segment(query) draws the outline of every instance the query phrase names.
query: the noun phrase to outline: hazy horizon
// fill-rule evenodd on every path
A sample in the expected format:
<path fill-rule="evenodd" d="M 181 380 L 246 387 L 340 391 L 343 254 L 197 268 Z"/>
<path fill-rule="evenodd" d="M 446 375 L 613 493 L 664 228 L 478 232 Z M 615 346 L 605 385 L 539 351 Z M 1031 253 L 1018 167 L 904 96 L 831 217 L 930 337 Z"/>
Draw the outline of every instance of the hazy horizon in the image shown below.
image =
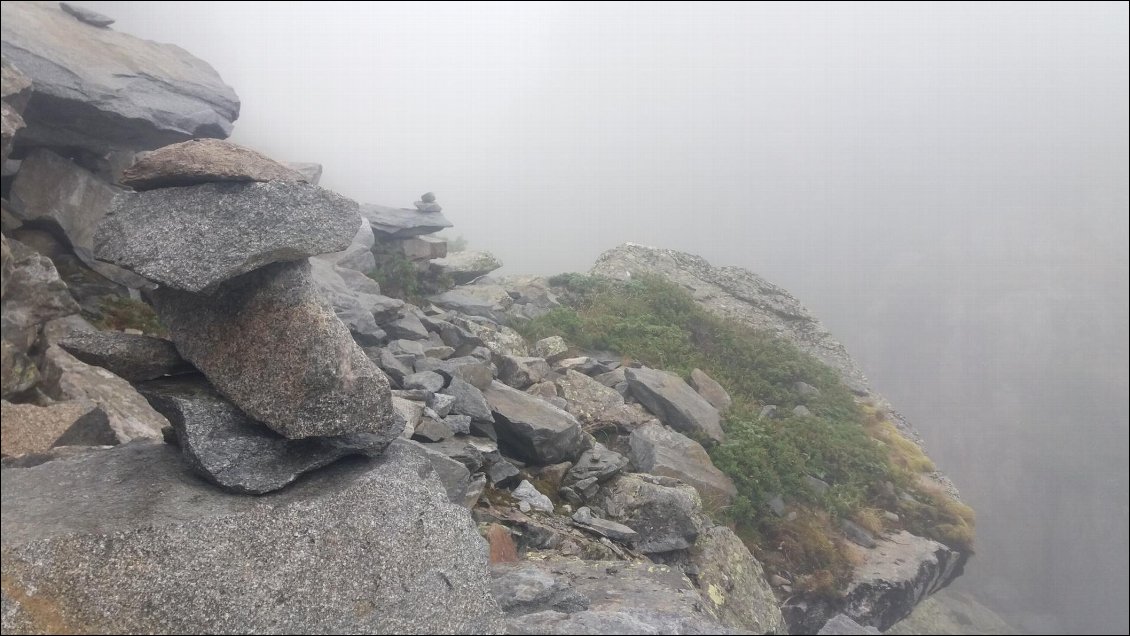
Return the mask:
<path fill-rule="evenodd" d="M 213 65 L 244 103 L 232 139 L 280 159 L 323 163 L 323 185 L 361 201 L 408 207 L 423 191 L 435 191 L 458 236 L 501 257 L 507 273 L 585 272 L 600 253 L 626 240 L 681 250 L 757 272 L 795 294 L 844 342 L 880 390 L 920 429 L 932 456 L 979 512 L 978 553 L 956 584 L 1031 631 L 1127 632 L 1128 231 L 1130 152 L 1128 8 L 1125 3 L 931 4 L 770 3 L 766 4 L 268 3 L 86 3 L 118 19 L 114 29 L 179 45 Z"/>

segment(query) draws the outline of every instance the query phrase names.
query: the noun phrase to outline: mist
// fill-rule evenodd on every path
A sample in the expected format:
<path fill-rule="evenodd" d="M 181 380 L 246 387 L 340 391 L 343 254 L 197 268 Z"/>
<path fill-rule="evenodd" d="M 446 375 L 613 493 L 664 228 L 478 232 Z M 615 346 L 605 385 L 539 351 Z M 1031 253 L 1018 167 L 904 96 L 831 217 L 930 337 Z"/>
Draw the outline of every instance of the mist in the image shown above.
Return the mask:
<path fill-rule="evenodd" d="M 757 272 L 794 293 L 844 342 L 882 392 L 920 429 L 931 455 L 978 511 L 978 552 L 957 584 L 1025 631 L 1125 633 L 1127 629 L 1128 391 L 1128 9 L 1127 4 L 619 4 L 165 3 L 86 2 L 118 20 L 115 29 L 179 45 L 212 64 L 243 101 L 233 140 L 284 160 L 323 163 L 323 185 L 363 202 L 406 206 L 430 189 L 470 246 L 497 254 L 510 274 L 586 271 L 601 252 L 627 240 L 681 250 Z"/>

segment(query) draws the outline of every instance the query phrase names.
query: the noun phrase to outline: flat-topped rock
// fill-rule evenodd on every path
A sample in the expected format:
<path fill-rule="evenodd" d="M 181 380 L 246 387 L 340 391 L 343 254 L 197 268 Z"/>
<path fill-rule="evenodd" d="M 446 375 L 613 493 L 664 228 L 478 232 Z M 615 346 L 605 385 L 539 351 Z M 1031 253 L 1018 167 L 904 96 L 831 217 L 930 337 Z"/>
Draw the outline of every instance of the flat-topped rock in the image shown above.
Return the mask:
<path fill-rule="evenodd" d="M 369 220 L 375 232 L 389 238 L 404 238 L 433 233 L 454 225 L 439 211 L 426 212 L 418 210 L 402 208 L 396 208 L 373 204 L 362 204 L 360 210 L 362 215 Z"/>
<path fill-rule="evenodd" d="M 221 139 L 195 139 L 172 144 L 144 154 L 123 172 L 117 182 L 139 191 L 214 182 L 283 181 L 308 181 L 303 175 L 257 151 Z"/>

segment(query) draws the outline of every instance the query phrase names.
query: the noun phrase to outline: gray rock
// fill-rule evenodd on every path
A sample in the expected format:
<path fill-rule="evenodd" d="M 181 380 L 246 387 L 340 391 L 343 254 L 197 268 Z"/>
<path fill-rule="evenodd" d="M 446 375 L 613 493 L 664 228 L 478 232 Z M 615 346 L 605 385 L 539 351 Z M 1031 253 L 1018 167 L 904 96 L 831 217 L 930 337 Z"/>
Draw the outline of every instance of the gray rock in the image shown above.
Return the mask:
<path fill-rule="evenodd" d="M 476 473 L 484 466 L 487 456 L 493 456 L 497 454 L 497 445 L 490 441 L 481 438 L 471 437 L 461 434 L 438 443 L 428 444 L 429 448 L 445 455 L 463 464 L 472 473 Z"/>
<path fill-rule="evenodd" d="M 639 551 L 646 553 L 668 552 L 688 548 L 693 545 L 706 524 L 706 520 L 701 511 L 701 500 L 693 488 L 672 478 L 643 474 L 622 474 L 602 485 L 589 503 L 603 511 L 609 519 L 625 524 L 640 534 Z"/>
<path fill-rule="evenodd" d="M 680 378 L 676 375 L 663 371 L 645 368 L 631 369 L 624 371 L 632 394 L 652 413 L 661 419 L 667 425 L 685 434 L 705 436 L 717 442 L 724 441 L 725 437 L 720 424 L 719 412 Z"/>
<path fill-rule="evenodd" d="M 381 326 L 392 338 L 412 340 L 428 340 L 429 333 L 416 315 L 409 311 L 405 311 L 402 316 L 393 321 L 381 324 Z"/>
<path fill-rule="evenodd" d="M 774 495 L 767 503 L 773 513 L 779 517 L 785 517 L 786 505 L 783 499 L 780 495 Z"/>
<path fill-rule="evenodd" d="M 0 468 L 29 468 L 60 459 L 66 459 L 110 449 L 115 446 L 56 446 L 40 453 L 31 453 L 16 457 L 3 457 L 0 461 Z"/>
<path fill-rule="evenodd" d="M 9 159 L 15 135 L 26 126 L 22 114 L 31 94 L 32 81 L 11 63 L 6 57 L 2 57 L 2 92 L 0 104 L 2 108 L 2 154 L 0 154 L 0 163 L 3 167 L 3 176 L 7 177 L 18 172 L 18 167 L 11 171 Z M 9 232 L 11 228 L 5 207 L 4 215 L 3 232 Z"/>
<path fill-rule="evenodd" d="M 499 357 L 499 379 L 509 386 L 518 389 L 525 389 L 531 385 L 541 382 L 552 376 L 552 371 L 545 359 L 533 357 L 520 357 L 507 355 Z"/>
<path fill-rule="evenodd" d="M 430 347 L 425 347 L 424 351 L 427 357 L 443 360 L 452 356 L 455 352 L 454 348 L 447 346 L 432 346 Z"/>
<path fill-rule="evenodd" d="M 345 250 L 321 255 L 318 258 L 328 261 L 338 266 L 366 274 L 376 269 L 376 260 L 372 250 L 375 243 L 375 238 L 369 221 L 362 216 L 360 227 L 349 245 Z M 379 285 L 376 291 L 379 295 Z"/>
<path fill-rule="evenodd" d="M 36 340 L 39 325 L 55 318 L 77 313 L 80 308 L 69 293 L 66 285 L 60 278 L 51 260 L 41 255 L 18 241 L 4 237 L 3 242 L 7 259 L 4 265 L 5 272 L 0 320 L 3 340 L 11 345 L 13 351 L 24 355 Z"/>
<path fill-rule="evenodd" d="M 323 164 L 312 162 L 283 162 L 283 165 L 301 175 L 304 181 L 313 185 L 318 185 L 320 181 L 323 171 Z"/>
<path fill-rule="evenodd" d="M 163 428 L 169 425 L 168 421 L 153 409 L 148 403 L 128 382 L 107 370 L 85 364 L 55 345 L 48 348 L 42 359 L 42 388 L 47 395 L 56 400 L 82 400 L 95 403 L 102 408 L 108 418 L 108 425 L 115 435 L 117 442 L 123 443 L 135 439 L 161 439 Z M 97 441 L 101 444 L 113 443 L 109 441 Z"/>
<path fill-rule="evenodd" d="M 724 625 L 738 631 L 760 634 L 785 634 L 787 629 L 776 598 L 766 579 L 763 568 L 733 531 L 724 526 L 715 526 L 701 533 L 689 553 L 689 564 L 695 571 L 694 582 L 701 592 L 703 598 Z"/>
<path fill-rule="evenodd" d="M 229 136 L 240 109 L 238 98 L 209 65 L 176 46 L 161 44 L 107 29 L 90 28 L 51 3 L 3 3 L 1 36 L 4 55 L 34 82 L 35 90 L 24 114 L 28 126 L 20 135 L 20 144 L 86 149 L 97 156 L 115 148 L 150 149 L 193 138 Z"/>
<path fill-rule="evenodd" d="M 293 182 L 304 181 L 302 175 L 258 152 L 227 141 L 216 139 L 195 139 L 172 144 L 144 154 L 123 172 L 118 182 L 139 191 L 216 182 L 285 181 Z"/>
<path fill-rule="evenodd" d="M 503 287 L 495 285 L 463 285 L 430 298 L 431 302 L 444 309 L 468 315 L 487 318 L 497 323 L 504 322 L 508 316 L 506 312 L 513 304 L 513 300 Z M 523 342 L 521 350 L 502 352 L 498 350 L 499 355 L 528 355 Z M 488 341 L 483 339 L 484 344 Z"/>
<path fill-rule="evenodd" d="M 705 399 L 713 406 L 720 411 L 726 411 L 732 404 L 732 399 L 726 390 L 716 381 L 704 372 L 697 368 L 692 370 L 689 380 L 689 384 L 693 388 Z"/>
<path fill-rule="evenodd" d="M 651 422 L 632 431 L 629 441 L 631 464 L 637 471 L 679 479 L 693 486 L 701 496 L 704 506 L 709 510 L 718 510 L 729 504 L 738 492 L 731 479 L 714 466 L 706 450 L 698 443 L 656 422 Z"/>
<path fill-rule="evenodd" d="M 368 349 L 367 354 L 397 385 L 402 385 L 403 379 L 413 373 L 412 369 L 386 348 L 377 350 L 376 356 L 372 356 L 373 349 Z"/>
<path fill-rule="evenodd" d="M 565 358 L 568 353 L 568 344 L 559 336 L 551 336 L 543 339 L 536 342 L 533 348 L 533 355 L 544 359 L 551 364 L 559 361 Z"/>
<path fill-rule="evenodd" d="M 416 427 L 412 437 L 424 442 L 439 442 L 449 438 L 455 434 L 448 424 L 442 421 L 429 417 L 424 417 Z"/>
<path fill-rule="evenodd" d="M 306 183 L 275 182 L 213 183 L 119 195 L 94 237 L 95 255 L 168 287 L 193 292 L 210 292 L 223 282 L 275 262 L 300 260 L 310 256 L 347 249 L 360 221 L 355 202 L 330 191 Z"/>
<path fill-rule="evenodd" d="M 484 493 L 486 486 L 486 477 L 481 474 L 472 476 L 460 502 L 465 508 L 474 508 Z"/>
<path fill-rule="evenodd" d="M 419 341 L 401 339 L 397 339 L 389 342 L 387 349 L 391 353 L 396 356 L 408 356 L 416 359 L 425 357 L 424 350 L 424 345 Z"/>
<path fill-rule="evenodd" d="M 421 197 L 421 202 L 428 203 L 434 203 L 436 200 L 436 195 L 432 192 L 425 192 Z"/>
<path fill-rule="evenodd" d="M 474 386 L 458 377 L 451 377 L 448 386 L 443 389 L 443 393 L 452 396 L 455 400 L 452 406 L 451 413 L 458 415 L 466 415 L 477 421 L 493 422 L 494 420 L 491 407 L 483 393 Z"/>
<path fill-rule="evenodd" d="M 4 338 L 0 343 L 0 398 L 6 399 L 15 397 L 32 389 L 40 381 L 40 374 L 35 364 L 24 352 Z"/>
<path fill-rule="evenodd" d="M 128 334 L 114 331 L 94 331 L 74 334 L 59 340 L 58 345 L 79 360 L 88 364 L 104 368 L 121 377 L 132 382 L 155 379 L 163 376 L 195 372 L 194 368 L 182 359 L 171 341 L 149 336 Z"/>
<path fill-rule="evenodd" d="M 297 440 L 285 438 L 250 418 L 221 396 L 199 376 L 158 380 L 140 384 L 139 389 L 153 407 L 171 422 L 183 457 L 197 474 L 228 491 L 236 493 L 261 494 L 278 490 L 292 483 L 302 475 L 328 465 L 346 456 L 360 454 L 379 455 L 395 437 L 395 431 L 391 434 L 358 433 L 333 437 L 313 437 Z"/>
<path fill-rule="evenodd" d="M 819 389 L 803 381 L 798 381 L 793 383 L 793 387 L 794 391 L 803 397 L 812 397 L 817 396 L 821 393 Z"/>
<path fill-rule="evenodd" d="M 439 417 L 445 417 L 449 415 L 454 404 L 454 397 L 444 394 L 438 393 L 434 393 L 432 398 L 427 401 L 428 406 L 434 410 Z"/>
<path fill-rule="evenodd" d="M 840 519 L 840 527 L 844 534 L 850 541 L 865 548 L 874 548 L 877 544 L 873 535 L 867 530 L 858 524 L 847 519 Z"/>
<path fill-rule="evenodd" d="M 512 328 L 482 318 L 453 316 L 452 322 L 472 333 L 475 339 L 482 343 L 489 351 L 488 356 L 503 356 L 508 355 L 524 357 L 529 355 L 528 347 L 524 338 Z M 497 288 L 497 286 L 489 286 L 473 285 L 456 289 Z M 469 354 L 475 357 L 478 347 Z"/>
<path fill-rule="evenodd" d="M 341 274 L 346 271 L 320 258 L 310 259 L 312 279 L 320 295 L 332 306 L 334 313 L 346 326 L 356 341 L 364 346 L 374 346 L 387 338 L 387 333 L 378 326 L 374 312 L 376 308 L 383 307 L 386 301 L 399 302 L 385 297 L 358 291 L 346 283 Z"/>
<path fill-rule="evenodd" d="M 779 410 L 777 405 L 765 405 L 760 409 L 758 417 L 760 419 L 772 419 L 776 417 Z"/>
<path fill-rule="evenodd" d="M 108 429 L 105 412 L 93 403 L 81 400 L 60 402 L 46 406 L 31 404 L 12 404 L 5 400 L 0 402 L 0 451 L 5 457 L 48 452 L 71 429 L 84 430 L 90 428 Z"/>
<path fill-rule="evenodd" d="M 411 261 L 428 261 L 432 259 L 441 259 L 447 255 L 447 241 L 434 236 L 422 235 L 399 239 L 392 239 L 396 249 Z M 456 281 L 457 283 L 467 281 Z"/>
<path fill-rule="evenodd" d="M 12 186 L 11 197 L 12 211 L 21 221 L 58 228 L 58 232 L 65 237 L 75 255 L 87 266 L 105 278 L 128 287 L 140 288 L 149 284 L 144 278 L 115 265 L 95 260 L 94 247 L 96 231 L 111 208 L 116 197 L 122 192 L 69 160 L 45 149 L 37 149 L 26 157 Z"/>
<path fill-rule="evenodd" d="M 590 431 L 603 428 L 611 428 L 622 431 L 630 431 L 642 424 L 653 420 L 652 416 L 635 404 L 626 404 L 623 397 L 617 390 L 608 387 L 582 373 L 571 369 L 566 371 L 564 376 L 556 379 L 556 386 L 561 396 L 565 401 L 565 409 L 576 417 Z"/>
<path fill-rule="evenodd" d="M 416 441 L 396 440 L 392 444 L 409 444 L 425 454 L 443 485 L 451 503 L 467 507 L 472 507 L 465 504 L 468 489 L 471 485 L 471 476 L 464 464 L 449 457 L 445 454 L 432 448 L 431 444 L 422 444 Z"/>
<path fill-rule="evenodd" d="M 454 433 L 466 435 L 471 433 L 473 418 L 468 415 L 450 414 L 443 417 L 444 422 Z"/>
<path fill-rule="evenodd" d="M 571 517 L 574 524 L 599 535 L 624 544 L 631 545 L 638 541 L 639 534 L 627 526 L 595 516 L 587 506 L 582 506 Z"/>
<path fill-rule="evenodd" d="M 594 379 L 603 385 L 608 387 L 613 388 L 622 383 L 626 383 L 626 379 L 625 368 L 621 367 L 608 372 L 600 374 L 594 377 Z"/>
<path fill-rule="evenodd" d="M 486 400 L 495 416 L 495 427 L 501 442 L 513 451 L 518 458 L 542 465 L 575 459 L 584 449 L 580 425 L 573 416 L 534 397 L 495 380 L 484 393 Z"/>
<path fill-rule="evenodd" d="M 2 554 L 6 589 L 3 628 L 5 632 L 53 631 L 60 625 L 82 626 L 82 631 L 204 633 L 218 632 L 453 633 L 498 633 L 502 628 L 486 575 L 487 549 L 464 508 L 451 504 L 427 457 L 409 445 L 392 445 L 378 460 L 350 459 L 316 472 L 283 491 L 257 498 L 225 493 L 191 475 L 174 448 L 160 444 L 135 444 L 30 468 L 3 470 Z M 54 599 L 47 610 L 31 602 L 36 598 Z"/>
<path fill-rule="evenodd" d="M 803 405 L 797 405 L 792 411 L 795 416 L 800 417 L 812 417 L 813 415 L 811 411 L 807 407 Z"/>
<path fill-rule="evenodd" d="M 450 276 L 455 283 L 460 285 L 468 283 L 476 279 L 502 267 L 502 263 L 491 252 L 467 250 L 450 254 L 443 257 L 433 257 L 430 263 L 430 270 L 435 274 Z"/>
<path fill-rule="evenodd" d="M 830 485 L 826 482 L 810 475 L 805 475 L 803 480 L 806 487 L 818 496 L 823 495 L 830 489 Z"/>
<path fill-rule="evenodd" d="M 676 569 L 648 562 L 596 561 L 553 559 L 492 566 L 495 594 L 506 607 L 508 632 L 516 634 L 724 634 L 733 632 L 719 623 L 686 576 Z"/>
<path fill-rule="evenodd" d="M 397 429 L 401 437 L 406 439 L 411 438 L 414 433 L 416 428 L 422 420 L 425 406 L 421 402 L 409 400 L 395 395 L 391 399 L 392 405 L 398 419 Z"/>
<path fill-rule="evenodd" d="M 520 484 L 513 490 L 512 494 L 514 498 L 521 502 L 527 503 L 532 509 L 548 513 L 553 513 L 554 509 L 552 501 L 547 496 L 540 492 L 528 480 L 522 480 Z"/>
<path fill-rule="evenodd" d="M 598 483 L 606 481 L 628 466 L 628 459 L 620 454 L 606 448 L 603 444 L 597 443 L 594 447 L 583 452 L 565 476 L 563 481 L 564 485 L 570 485 L 591 478 L 596 479 Z"/>
<path fill-rule="evenodd" d="M 66 2 L 58 2 L 61 9 L 83 23 L 98 27 L 107 27 L 115 22 L 115 20 L 105 15 L 75 4 Z"/>
<path fill-rule="evenodd" d="M 565 372 L 569 370 L 573 370 L 588 376 L 596 376 L 612 371 L 605 363 L 588 356 L 577 356 L 579 357 L 567 358 L 558 361 L 555 365 L 555 369 L 560 372 Z"/>
<path fill-rule="evenodd" d="M 392 238 L 404 238 L 426 234 L 431 234 L 448 227 L 452 227 L 452 223 L 445 218 L 441 212 L 425 212 L 402 208 L 394 208 L 372 204 L 362 204 L 360 210 L 362 215 L 369 220 L 375 232 L 385 237 Z"/>
<path fill-rule="evenodd" d="M 508 487 L 518 481 L 520 473 L 519 469 L 509 462 L 503 459 L 496 459 L 488 468 L 486 472 L 487 477 L 492 487 L 497 488 Z"/>
<path fill-rule="evenodd" d="M 154 306 L 181 354 L 205 374 L 218 391 L 248 415 L 287 437 L 333 436 L 365 432 L 383 434 L 396 427 L 387 380 L 356 343 L 320 296 L 311 280 L 309 262 L 273 264 L 223 284 L 212 297 L 162 287 L 153 293 Z"/>
<path fill-rule="evenodd" d="M 854 636 L 865 635 L 877 635 L 882 633 L 874 627 L 860 625 L 849 617 L 843 614 L 836 614 L 824 624 L 817 633 L 820 636 L 829 636 L 850 635 Z"/>
<path fill-rule="evenodd" d="M 424 371 L 405 376 L 401 382 L 403 389 L 421 389 L 435 393 L 443 389 L 445 384 L 445 380 L 440 374 L 430 371 Z"/>
<path fill-rule="evenodd" d="M 478 358 L 467 356 L 463 356 L 456 358 L 450 358 L 446 360 L 440 360 L 432 358 L 425 358 L 417 361 L 416 366 L 417 371 L 427 370 L 434 371 L 448 379 L 457 378 L 462 379 L 481 391 L 489 386 L 493 380 L 491 365 Z"/>

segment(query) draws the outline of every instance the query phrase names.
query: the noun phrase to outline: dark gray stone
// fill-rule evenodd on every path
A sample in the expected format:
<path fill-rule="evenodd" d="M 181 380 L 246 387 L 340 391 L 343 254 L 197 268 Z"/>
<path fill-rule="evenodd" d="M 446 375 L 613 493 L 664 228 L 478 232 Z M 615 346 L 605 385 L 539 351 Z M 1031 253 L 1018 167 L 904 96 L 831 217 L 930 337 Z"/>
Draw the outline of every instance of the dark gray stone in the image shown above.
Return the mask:
<path fill-rule="evenodd" d="M 98 259 L 112 262 L 161 285 L 192 292 L 210 292 L 225 281 L 275 262 L 300 260 L 310 256 L 343 250 L 349 246 L 360 220 L 356 203 L 338 194 L 309 184 L 276 181 L 241 183 L 213 183 L 119 195 L 94 236 L 94 254 Z"/>
<path fill-rule="evenodd" d="M 610 367 L 604 363 L 594 358 L 587 356 L 578 356 L 580 357 L 566 358 L 559 361 L 555 364 L 555 371 L 564 372 L 571 370 L 581 373 L 587 376 L 597 376 L 613 371 Z"/>
<path fill-rule="evenodd" d="M 664 371 L 645 368 L 634 369 L 628 368 L 625 373 L 631 393 L 651 412 L 661 419 L 667 425 L 685 434 L 705 436 L 717 442 L 724 441 L 725 437 L 720 424 L 719 412 L 678 376 Z"/>
<path fill-rule="evenodd" d="M 417 316 L 410 311 L 406 311 L 401 317 L 395 320 L 381 324 L 382 328 L 388 333 L 390 337 L 398 339 L 417 340 L 428 340 L 429 334 L 425 327 Z"/>
<path fill-rule="evenodd" d="M 430 371 L 424 371 L 405 376 L 402 381 L 401 384 L 404 389 L 422 389 L 434 393 L 438 392 L 444 388 L 445 380 L 440 374 Z"/>
<path fill-rule="evenodd" d="M 592 512 L 587 506 L 582 506 L 570 517 L 575 525 L 618 542 L 631 545 L 638 541 L 639 537 L 638 533 L 625 525 L 597 517 Z"/>
<path fill-rule="evenodd" d="M 542 512 L 553 513 L 554 508 L 551 499 L 539 491 L 528 480 L 522 480 L 520 484 L 513 490 L 512 496 L 521 503 L 525 503 L 528 507 Z"/>
<path fill-rule="evenodd" d="M 456 378 L 462 379 L 481 391 L 489 387 L 494 378 L 491 364 L 475 357 L 467 356 L 444 360 L 439 360 L 432 358 L 427 358 L 416 361 L 416 371 L 430 370 L 437 372 L 449 379 Z"/>
<path fill-rule="evenodd" d="M 396 431 L 389 434 L 358 433 L 333 437 L 313 437 L 297 440 L 287 439 L 248 417 L 220 395 L 200 376 L 158 380 L 141 384 L 138 388 L 154 408 L 171 421 L 183 457 L 197 473 L 224 489 L 236 493 L 261 494 L 281 489 L 306 473 L 328 465 L 346 456 L 358 454 L 379 455 L 395 437 Z"/>
<path fill-rule="evenodd" d="M 466 435 L 471 433 L 473 418 L 468 415 L 450 414 L 443 417 L 443 420 L 454 433 Z"/>
<path fill-rule="evenodd" d="M 685 549 L 693 545 L 705 526 L 706 520 L 701 510 L 701 502 L 697 493 L 692 487 L 672 478 L 643 474 L 622 474 L 602 485 L 596 495 L 589 502 L 593 507 L 603 510 L 607 518 L 627 525 L 640 534 L 639 551 L 646 553 L 654 553 Z"/>
<path fill-rule="evenodd" d="M 96 331 L 73 334 L 59 341 L 57 345 L 84 363 L 104 368 L 127 380 L 134 382 L 155 379 L 163 376 L 195 372 L 194 368 L 180 356 L 172 342 L 159 338 L 113 331 Z"/>
<path fill-rule="evenodd" d="M 363 346 L 375 346 L 387 338 L 387 333 L 378 326 L 374 314 L 374 307 L 384 303 L 384 297 L 357 291 L 347 284 L 341 274 L 343 270 L 320 258 L 310 259 L 312 278 L 320 294 L 332 307 L 336 316 L 344 323 L 357 342 Z"/>
<path fill-rule="evenodd" d="M 865 548 L 874 548 L 877 544 L 873 535 L 867 530 L 858 524 L 848 519 L 840 519 L 840 525 L 841 529 L 849 540 Z"/>
<path fill-rule="evenodd" d="M 67 2 L 59 2 L 60 8 L 78 20 L 87 24 L 98 27 L 107 27 L 115 22 L 115 20 L 105 15 L 78 5 Z"/>
<path fill-rule="evenodd" d="M 543 358 L 508 356 L 500 356 L 499 361 L 499 379 L 508 385 L 517 389 L 525 389 L 532 385 L 543 381 L 552 376 L 553 372 L 548 363 Z"/>
<path fill-rule="evenodd" d="M 141 191 L 154 189 L 195 185 L 214 182 L 283 181 L 304 181 L 303 176 L 257 151 L 227 141 L 215 139 L 195 139 L 169 145 L 144 154 L 123 172 L 118 181 L 122 185 Z"/>
<path fill-rule="evenodd" d="M 2 4 L 0 36 L 4 55 L 34 82 L 34 92 L 23 115 L 28 127 L 20 133 L 19 145 L 80 148 L 100 156 L 113 149 L 150 149 L 193 138 L 229 136 L 239 112 L 239 99 L 208 64 L 178 47 L 140 39 L 127 34 L 82 23 L 52 3 L 7 3 Z"/>
<path fill-rule="evenodd" d="M 418 449 L 426 455 L 437 475 L 442 483 L 450 501 L 455 504 L 468 507 L 465 503 L 467 496 L 467 490 L 471 484 L 471 476 L 464 464 L 449 457 L 429 444 L 422 444 L 416 441 L 396 440 L 392 444 L 409 444 Z"/>
<path fill-rule="evenodd" d="M 604 482 L 617 474 L 628 465 L 628 459 L 622 455 L 605 447 L 603 444 L 597 443 L 594 447 L 582 453 L 573 466 L 564 477 L 563 484 L 570 485 L 593 477 L 599 482 Z"/>
<path fill-rule="evenodd" d="M 452 414 L 469 416 L 474 420 L 478 421 L 493 422 L 494 418 L 490 407 L 483 393 L 469 383 L 458 377 L 452 377 L 448 385 L 442 392 L 455 398 L 451 410 Z"/>
<path fill-rule="evenodd" d="M 454 397 L 440 393 L 433 393 L 433 396 L 427 402 L 428 406 L 434 410 L 438 416 L 445 417 L 449 415 L 454 404 Z"/>
<path fill-rule="evenodd" d="M 72 631 L 111 633 L 317 632 L 328 633 L 499 633 L 502 627 L 487 577 L 487 549 L 465 509 L 451 503 L 427 456 L 408 445 L 391 445 L 379 459 L 349 459 L 309 475 L 285 490 L 258 498 L 226 493 L 195 477 L 170 445 L 135 444 L 30 468 L 3 470 L 1 549 L 5 582 L 3 622 L 4 633 Z"/>
<path fill-rule="evenodd" d="M 520 473 L 519 469 L 509 462 L 504 459 L 496 459 L 488 468 L 486 472 L 489 482 L 493 487 L 498 488 L 509 487 L 518 481 Z"/>
<path fill-rule="evenodd" d="M 495 380 L 483 395 L 495 416 L 494 421 L 501 442 L 521 459 L 542 465 L 575 459 L 585 449 L 580 425 L 573 416 L 535 397 L 512 388 Z"/>
<path fill-rule="evenodd" d="M 308 261 L 273 264 L 223 284 L 212 297 L 162 287 L 153 293 L 154 306 L 181 354 L 206 375 L 218 391 L 251 417 L 287 437 L 298 438 L 368 432 L 382 435 L 397 427 L 391 403 L 387 379 L 358 346 L 315 289 Z"/>
<path fill-rule="evenodd" d="M 431 234 L 448 227 L 452 227 L 452 223 L 445 218 L 441 212 L 425 212 L 402 208 L 394 208 L 373 204 L 362 204 L 360 213 L 369 220 L 375 232 L 389 238 L 404 238 L 426 234 Z"/>

